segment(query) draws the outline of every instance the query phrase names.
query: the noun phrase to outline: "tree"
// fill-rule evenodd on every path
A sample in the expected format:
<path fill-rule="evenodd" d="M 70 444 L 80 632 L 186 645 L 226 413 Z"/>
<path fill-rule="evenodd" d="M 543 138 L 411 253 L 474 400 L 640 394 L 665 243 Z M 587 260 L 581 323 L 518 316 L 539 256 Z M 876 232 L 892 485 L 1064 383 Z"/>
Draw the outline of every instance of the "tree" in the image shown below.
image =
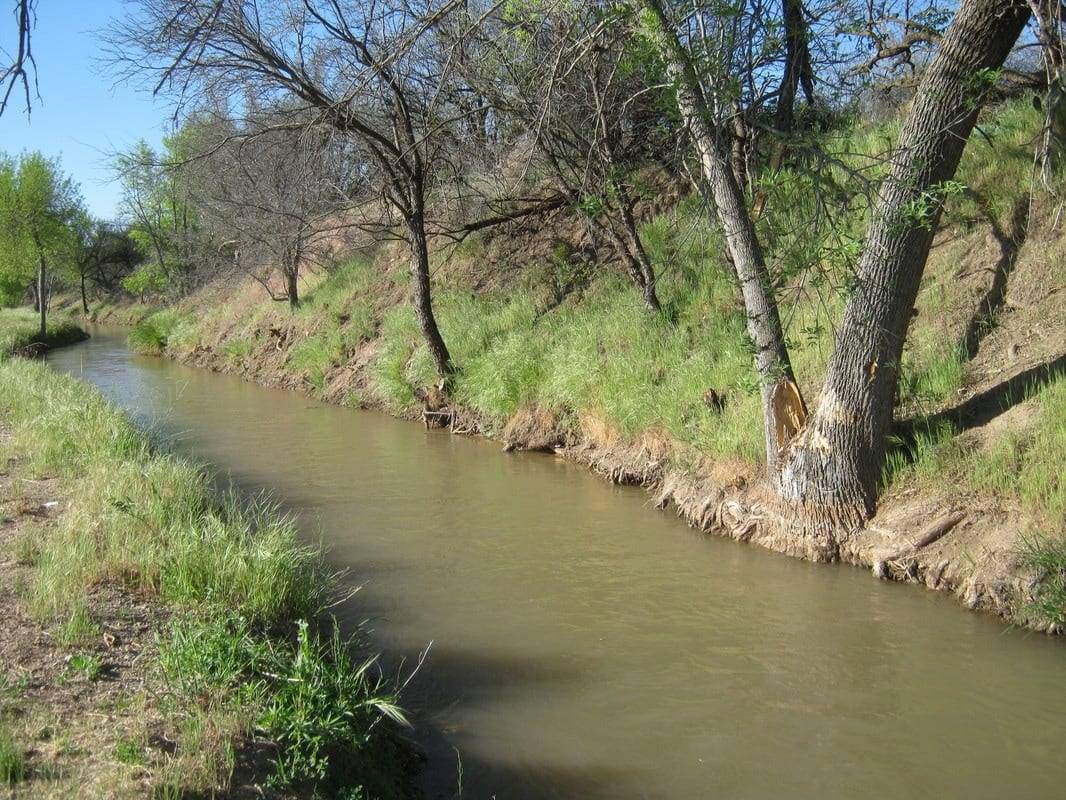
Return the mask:
<path fill-rule="evenodd" d="M 165 137 L 162 152 L 157 152 L 145 141 L 139 141 L 130 150 L 115 157 L 114 171 L 122 186 L 120 213 L 128 225 L 129 233 L 166 287 L 182 289 L 192 263 L 192 242 L 195 225 L 195 213 L 189 202 L 187 190 L 177 177 L 175 165 L 184 157 L 179 151 L 183 145 L 180 135 Z"/>
<path fill-rule="evenodd" d="M 430 271 L 429 202 L 435 183 L 449 170 L 444 146 L 461 139 L 460 125 L 474 112 L 456 105 L 455 62 L 435 32 L 443 19 L 459 14 L 466 4 L 458 0 L 391 0 L 369 3 L 340 0 L 282 0 L 265 4 L 256 0 L 140 0 L 140 12 L 112 37 L 119 60 L 131 74 L 152 75 L 158 89 L 172 89 L 182 103 L 206 97 L 245 110 L 248 101 L 293 100 L 293 113 L 313 117 L 346 138 L 375 169 L 365 183 L 375 191 L 395 230 L 408 242 L 414 311 L 423 337 L 443 383 L 455 369 L 433 312 Z"/>
<path fill-rule="evenodd" d="M 95 219 L 85 209 L 78 209 L 70 226 L 72 234 L 67 241 L 69 252 L 64 254 L 62 274 L 64 279 L 78 286 L 83 312 L 88 315 L 90 311 L 88 300 L 90 284 L 107 291 L 117 291 L 121 279 L 133 271 L 139 262 L 136 245 L 125 229 L 104 221 Z"/>
<path fill-rule="evenodd" d="M 2 116 L 17 86 L 21 85 L 25 96 L 26 110 L 29 114 L 31 103 L 30 72 L 33 71 L 33 82 L 36 87 L 36 63 L 33 55 L 31 35 L 36 21 L 35 6 L 37 0 L 16 0 L 14 9 L 16 36 L 16 46 L 9 64 L 0 71 L 0 88 L 3 92 L 3 96 L 0 100 L 0 116 Z"/>
<path fill-rule="evenodd" d="M 33 281 L 35 300 L 40 316 L 40 337 L 47 335 L 47 314 L 51 284 L 50 267 L 71 253 L 75 222 L 81 213 L 83 204 L 76 184 L 62 172 L 58 161 L 48 159 L 38 153 L 23 154 L 18 160 L 0 159 L 0 269 L 7 287 L 23 287 Z"/>
<path fill-rule="evenodd" d="M 659 134 L 663 115 L 651 111 L 660 96 L 646 62 L 620 27 L 604 24 L 612 12 L 594 3 L 552 8 L 550 14 L 536 4 L 520 10 L 515 3 L 494 25 L 482 25 L 481 57 L 468 63 L 464 74 L 491 105 L 499 127 L 514 130 L 513 150 L 530 149 L 527 167 L 534 179 L 547 180 L 584 219 L 593 240 L 605 238 L 629 274 L 649 310 L 659 312 L 655 270 L 643 244 L 636 218 L 636 194 L 631 174 L 650 159 L 657 145 L 668 150 L 670 141 Z"/>
<path fill-rule="evenodd" d="M 233 254 L 234 264 L 258 281 L 275 300 L 286 300 L 294 310 L 300 303 L 298 283 L 302 267 L 326 259 L 333 234 L 344 224 L 338 220 L 344 196 L 334 181 L 343 173 L 327 126 L 273 126 L 278 116 L 265 109 L 239 124 L 221 115 L 197 120 L 186 127 L 192 150 L 206 154 L 194 157 L 178 168 L 195 204 L 203 226 L 220 248 Z M 284 279 L 284 291 L 277 295 L 270 283 L 270 275 L 278 270 Z"/>
<path fill-rule="evenodd" d="M 873 514 L 898 384 L 900 358 L 920 280 L 942 209 L 966 142 L 1003 63 L 1030 16 L 1026 0 L 963 0 L 923 77 L 890 160 L 888 173 L 880 188 L 853 286 L 835 341 L 817 410 L 809 418 L 793 376 L 773 290 L 760 242 L 729 164 L 722 137 L 689 51 L 683 46 L 662 0 L 643 0 L 640 7 L 649 13 L 651 29 L 675 82 L 679 110 L 689 127 L 741 285 L 762 388 L 769 473 L 780 497 L 792 503 L 808 538 L 810 554 L 833 557 L 841 539 Z"/>

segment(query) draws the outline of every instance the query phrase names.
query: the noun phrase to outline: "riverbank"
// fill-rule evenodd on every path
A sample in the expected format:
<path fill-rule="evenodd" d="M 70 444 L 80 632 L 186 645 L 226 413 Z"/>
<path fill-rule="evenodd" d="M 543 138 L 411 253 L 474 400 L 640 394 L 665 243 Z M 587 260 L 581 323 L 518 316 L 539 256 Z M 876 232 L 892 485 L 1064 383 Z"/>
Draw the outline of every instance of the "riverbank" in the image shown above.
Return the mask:
<path fill-rule="evenodd" d="M 134 325 L 133 346 L 269 386 L 293 389 L 333 403 L 374 409 L 498 440 L 507 450 L 545 450 L 582 462 L 614 482 L 643 485 L 661 508 L 672 508 L 694 526 L 794 555 L 822 559 L 776 510 L 764 474 L 761 414 L 743 313 L 718 234 L 697 197 L 680 195 L 650 179 L 638 208 L 643 239 L 658 273 L 663 314 L 648 314 L 624 277 L 566 213 L 439 247 L 434 267 L 436 316 L 459 370 L 447 402 L 435 395 L 433 366 L 408 303 L 408 257 L 397 243 L 339 242 L 337 263 L 304 273 L 301 305 L 294 313 L 269 300 L 258 282 L 226 276 L 161 311 L 109 301 L 93 311 L 100 318 Z M 901 370 L 897 426 L 876 518 L 829 556 L 889 578 L 949 591 L 971 607 L 1041 630 L 1058 630 L 1066 620 L 1066 490 L 1058 474 L 1066 452 L 1066 306 L 1061 301 L 1066 254 L 1057 184 L 1049 190 L 1031 183 L 1031 145 L 1042 119 L 1028 104 L 1017 102 L 989 110 L 983 123 L 990 136 L 968 147 L 958 177 L 965 190 L 951 196 L 923 281 Z M 794 367 L 806 398 L 817 397 L 843 293 L 800 283 L 785 288 Z M 826 242 L 823 234 L 798 227 L 780 235 L 778 259 L 816 251 L 827 257 L 825 281 L 840 279 L 853 241 Z M 891 124 L 851 131 L 838 146 L 860 161 L 894 133 Z M 785 208 L 808 200 L 784 191 L 768 200 Z"/>
<path fill-rule="evenodd" d="M 1054 516 L 1062 501 L 1055 466 L 1064 446 L 1062 410 L 1066 401 L 1066 385 L 1053 358 L 1051 367 L 1014 365 L 969 390 L 957 407 L 978 409 L 1009 391 L 1025 399 L 955 432 L 925 428 L 911 447 L 897 452 L 892 479 L 874 522 L 842 547 L 838 559 L 870 570 L 875 576 L 950 592 L 972 609 L 995 614 L 1012 623 L 1048 632 L 1060 632 L 1064 618 L 1066 554 L 1061 526 Z M 583 464 L 612 482 L 643 486 L 659 508 L 673 510 L 694 527 L 800 557 L 809 556 L 774 511 L 755 460 L 700 458 L 657 428 L 627 437 L 592 414 L 566 415 L 524 406 L 507 419 L 491 418 L 477 409 L 453 403 L 427 418 L 432 425 L 442 420 L 452 433 L 481 435 L 499 441 L 506 450 L 545 450 Z M 237 375 L 266 386 L 289 389 L 338 404 L 379 409 L 413 421 L 425 418 L 422 403 L 394 404 L 375 393 L 375 355 L 389 343 L 381 339 L 365 340 L 349 363 L 330 362 L 321 374 L 307 372 L 300 354 L 316 344 L 317 334 L 303 326 L 321 321 L 305 311 L 287 318 L 269 313 L 251 328 L 253 345 L 231 329 L 212 344 L 200 337 L 191 348 L 180 337 L 167 341 L 183 318 L 171 311 L 149 318 L 148 348 L 194 366 Z"/>
<path fill-rule="evenodd" d="M 92 387 L 38 363 L 0 353 L 0 448 L 5 464 L 0 479 L 0 612 L 8 623 L 0 647 L 0 792 L 15 797 L 144 797 L 211 796 L 296 798 L 317 796 L 402 798 L 413 796 L 414 754 L 396 735 L 403 718 L 391 689 L 362 655 L 360 642 L 342 640 L 325 608 L 334 599 L 335 583 L 318 550 L 300 544 L 293 521 L 271 504 L 218 494 L 204 468 L 153 449 L 144 435 Z M 0 312 L 0 338 L 11 351 L 27 342 L 27 314 Z M 50 343 L 75 339 L 73 325 L 58 319 Z"/>

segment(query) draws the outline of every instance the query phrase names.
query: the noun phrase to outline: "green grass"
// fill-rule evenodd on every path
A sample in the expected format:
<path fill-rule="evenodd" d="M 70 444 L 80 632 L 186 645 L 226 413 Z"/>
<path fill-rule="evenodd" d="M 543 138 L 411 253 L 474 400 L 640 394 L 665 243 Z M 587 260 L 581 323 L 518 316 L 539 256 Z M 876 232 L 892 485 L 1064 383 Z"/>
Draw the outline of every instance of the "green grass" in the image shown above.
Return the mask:
<path fill-rule="evenodd" d="M 143 354 L 161 354 L 173 340 L 187 334 L 187 329 L 192 328 L 193 322 L 175 309 L 166 309 L 149 314 L 138 321 L 128 336 L 128 342 L 131 348 Z"/>
<path fill-rule="evenodd" d="M 942 346 L 927 354 L 923 362 L 916 364 L 905 357 L 900 382 L 900 401 L 914 403 L 928 407 L 939 407 L 956 399 L 964 384 L 965 366 L 965 356 L 960 346 Z"/>
<path fill-rule="evenodd" d="M 324 388 L 327 374 L 332 367 L 343 362 L 347 353 L 347 344 L 336 318 L 327 316 L 325 319 L 326 329 L 305 338 L 292 347 L 287 358 L 287 366 L 296 373 L 304 376 L 314 391 L 321 392 Z"/>
<path fill-rule="evenodd" d="M 3 720 L 0 720 L 0 786 L 12 787 L 21 782 L 27 777 L 28 771 L 24 748 L 19 745 L 5 726 Z"/>
<path fill-rule="evenodd" d="M 154 453 L 132 423 L 99 395 L 75 379 L 55 373 L 42 364 L 15 361 L 4 363 L 0 392 L 0 409 L 13 430 L 12 450 L 21 454 L 26 470 L 63 476 L 72 482 L 71 509 L 37 555 L 36 579 L 30 595 L 30 608 L 43 620 L 67 619 L 88 589 L 99 580 L 117 579 L 172 604 L 202 608 L 208 606 L 240 612 L 265 623 L 314 613 L 328 588 L 317 552 L 298 543 L 295 523 L 267 502 L 246 502 L 232 494 L 219 497 L 211 493 L 210 478 L 202 468 L 176 457 Z"/>
<path fill-rule="evenodd" d="M 1024 604 L 1023 612 L 1046 625 L 1066 626 L 1066 535 L 1032 537 L 1025 542 L 1022 553 L 1022 563 L 1037 572 L 1037 582 L 1031 599 Z"/>
<path fill-rule="evenodd" d="M 1023 399 L 1034 404 L 1037 417 L 1033 424 L 1001 434 L 995 441 L 979 445 L 964 445 L 955 435 L 955 430 L 947 423 L 917 433 L 909 449 L 898 445 L 889 452 L 883 481 L 887 486 L 908 479 L 916 479 L 941 485 L 948 482 L 1021 502 L 1043 533 L 1026 538 L 1020 557 L 1021 565 L 1036 572 L 1037 579 L 1032 598 L 1022 603 L 1021 612 L 1044 625 L 1066 625 L 1066 480 L 1063 476 L 1063 455 L 1066 451 L 1066 377 L 1060 376 Z"/>
<path fill-rule="evenodd" d="M 71 656 L 68 662 L 68 670 L 81 676 L 90 682 L 98 680 L 102 673 L 102 664 L 98 657 L 88 654 L 84 654 L 78 653 Z"/>
<path fill-rule="evenodd" d="M 79 598 L 72 601 L 68 614 L 65 610 L 54 630 L 54 634 L 56 641 L 63 645 L 68 646 L 83 644 L 98 637 L 101 632 L 100 627 L 93 622 L 85 600 Z"/>
<path fill-rule="evenodd" d="M 0 359 L 39 341 L 39 318 L 36 312 L 29 309 L 0 309 Z M 53 346 L 71 343 L 85 338 L 84 332 L 69 318 L 60 314 L 51 314 L 48 319 L 46 344 Z"/>
<path fill-rule="evenodd" d="M 521 287 L 473 296 L 457 288 L 437 293 L 438 322 L 460 371 L 453 386 L 456 399 L 478 412 L 488 428 L 500 428 L 520 407 L 539 406 L 565 419 L 579 413 L 596 417 L 626 438 L 651 430 L 666 430 L 674 439 L 712 454 L 737 455 L 756 462 L 762 459 L 763 440 L 759 426 L 751 424 L 752 414 L 758 412 L 757 390 L 741 312 L 728 273 L 709 261 L 719 244 L 692 210 L 649 226 L 649 250 L 673 265 L 663 270 L 658 292 L 669 312 L 660 316 L 649 315 L 630 286 L 620 278 L 604 275 L 577 296 L 544 313 L 550 292 L 535 271 Z M 386 313 L 379 331 L 381 342 L 371 369 L 374 391 L 391 407 L 411 405 L 416 389 L 435 383 L 432 364 L 410 309 L 400 306 Z M 729 398 L 724 411 L 718 414 L 702 404 L 703 393 L 712 388 Z"/>
<path fill-rule="evenodd" d="M 1006 494 L 1015 494 L 1026 504 L 1042 512 L 1053 525 L 1066 528 L 1066 480 L 1063 476 L 1063 455 L 1066 451 L 1066 377 L 1060 376 L 1033 396 L 1039 417 L 1033 429 L 1021 434 L 1014 433 L 1003 436 L 990 448 L 975 454 L 967 466 L 966 474 L 975 486 Z"/>
<path fill-rule="evenodd" d="M 209 692 L 213 703 L 232 707 L 252 717 L 255 728 L 268 734 L 280 747 L 272 780 L 276 785 L 287 786 L 326 781 L 343 765 L 331 761 L 330 754 L 342 750 L 366 766 L 389 760 L 388 746 L 368 734 L 377 719 L 384 717 L 406 725 L 393 693 L 376 672 L 374 659 L 355 660 L 353 643 L 341 639 L 334 623 L 323 634 L 305 621 L 297 622 L 293 636 L 268 640 L 258 637 L 246 619 L 213 617 L 206 619 L 192 617 L 179 620 L 160 648 L 160 664 L 171 690 L 181 695 Z M 362 779 L 378 788 L 385 782 L 377 770 L 364 768 Z"/>
<path fill-rule="evenodd" d="M 255 343 L 250 339 L 243 338 L 226 342 L 221 348 L 221 352 L 224 358 L 232 365 L 238 365 L 244 360 L 249 357 L 255 348 Z"/>
<path fill-rule="evenodd" d="M 392 692 L 369 661 L 357 657 L 355 644 L 341 641 L 333 622 L 322 615 L 334 588 L 334 576 L 324 568 L 320 549 L 301 543 L 294 521 L 271 502 L 218 492 L 204 468 L 152 448 L 130 420 L 90 386 L 36 362 L 12 359 L 0 363 L 0 414 L 6 433 L 0 452 L 20 477 L 56 476 L 70 497 L 65 512 L 35 547 L 33 574 L 24 592 L 29 611 L 67 645 L 80 645 L 100 633 L 89 612 L 90 593 L 102 583 L 118 584 L 170 608 L 160 639 L 160 670 L 169 688 L 171 734 L 179 748 L 159 770 L 161 791 L 214 793 L 226 785 L 240 741 L 253 735 L 271 737 L 279 745 L 273 780 L 280 785 L 367 787 L 373 796 L 390 797 L 403 780 L 388 725 L 375 725 L 380 719 L 401 720 Z M 63 678 L 99 679 L 103 664 L 91 653 L 73 653 Z"/>
<path fill-rule="evenodd" d="M 131 766 L 146 766 L 148 762 L 145 752 L 145 743 L 142 737 L 130 737 L 119 740 L 114 749 L 114 757 L 121 763 Z"/>

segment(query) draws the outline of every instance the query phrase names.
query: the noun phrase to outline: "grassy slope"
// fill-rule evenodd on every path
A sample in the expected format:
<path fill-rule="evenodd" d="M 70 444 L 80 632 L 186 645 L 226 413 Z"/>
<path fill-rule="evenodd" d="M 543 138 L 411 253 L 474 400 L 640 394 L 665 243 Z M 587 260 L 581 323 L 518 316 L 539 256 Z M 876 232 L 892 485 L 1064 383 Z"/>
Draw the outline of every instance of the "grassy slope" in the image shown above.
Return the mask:
<path fill-rule="evenodd" d="M 742 482 L 758 475 L 763 458 L 759 407 L 741 306 L 717 236 L 693 197 L 647 220 L 643 234 L 660 276 L 659 293 L 668 312 L 660 318 L 646 314 L 628 283 L 612 269 L 597 269 L 590 281 L 569 256 L 580 242 L 546 231 L 470 241 L 440 259 L 435 272 L 439 323 L 460 370 L 454 398 L 476 416 L 476 428 L 490 434 L 506 433 L 508 424 L 532 416 L 569 438 L 602 446 L 649 442 L 673 464 L 696 470 L 725 465 Z M 952 198 L 927 271 L 903 364 L 900 416 L 921 418 L 947 408 L 1003 377 L 1002 371 L 1061 354 L 1064 315 L 1048 288 L 1066 283 L 1066 248 L 1052 221 L 1059 208 L 1041 188 L 1030 199 L 1032 147 L 1040 119 L 1026 104 L 1014 104 L 989 114 L 967 152 L 957 180 L 967 188 Z M 335 401 L 386 406 L 401 414 L 413 411 L 417 389 L 434 383 L 432 365 L 405 300 L 406 268 L 402 253 L 385 247 L 372 257 L 357 257 L 309 279 L 303 306 L 294 316 L 250 286 L 206 292 L 142 322 L 131 338 L 135 345 L 254 375 L 259 379 L 302 388 Z M 1011 456 L 942 427 L 895 454 L 885 478 L 887 491 L 949 481 L 1004 502 L 1022 501 L 1033 518 L 1031 535 L 1061 536 L 1065 490 L 1054 466 L 1063 459 L 1061 377 L 1030 400 L 1041 420 L 1011 433 Z M 796 367 L 807 396 L 814 397 L 831 346 L 833 321 L 841 310 L 843 278 L 856 256 L 866 212 L 862 198 L 847 198 L 849 210 L 818 231 L 807 225 L 812 197 L 837 189 L 784 174 L 771 188 L 773 259 L 783 273 L 816 255 L 821 267 L 816 275 L 789 278 L 785 314 Z M 1005 310 L 980 323 L 980 349 L 970 354 L 962 347 L 970 320 L 978 317 L 1001 246 L 1022 207 L 1029 222 L 1029 240 L 1013 264 Z M 848 166 L 876 178 L 877 160 L 863 155 L 883 151 L 895 134 L 891 126 L 844 135 L 836 144 Z M 553 290 L 569 283 L 581 287 L 553 308 Z M 722 410 L 709 407 L 703 398 L 709 388 L 726 400 Z M 1020 350 L 1007 365 L 996 347 Z"/>
<path fill-rule="evenodd" d="M 0 326 L 0 356 L 20 352 L 36 344 L 41 344 L 47 347 L 58 346 L 82 340 L 86 335 L 70 318 L 61 314 L 52 316 L 48 321 L 47 335 L 42 343 L 39 336 L 39 318 L 36 312 L 28 309 L 7 309 L 3 312 L 3 322 Z"/>
<path fill-rule="evenodd" d="M 78 775 L 26 759 L 17 737 L 30 735 L 39 711 L 25 692 L 29 675 L 0 673 L 0 780 L 34 796 L 68 796 L 102 784 L 119 796 L 142 796 L 146 786 L 158 796 L 220 791 L 267 775 L 234 775 L 237 756 L 254 738 L 275 797 L 320 792 L 348 797 L 391 797 L 403 795 L 406 778 L 387 725 L 374 725 L 382 716 L 400 718 L 389 690 L 322 614 L 333 585 L 317 550 L 300 545 L 293 522 L 270 505 L 217 494 L 202 467 L 152 449 L 143 434 L 92 387 L 40 364 L 0 355 L 0 450 L 8 466 L 3 501 L 7 510 L 34 504 L 27 488 L 46 481 L 65 502 L 54 521 L 39 507 L 42 523 L 21 528 L 10 545 L 15 561 L 30 568 L 18 602 L 30 619 L 50 630 L 56 641 L 69 646 L 68 659 L 92 682 L 101 672 L 99 658 L 86 649 L 110 622 L 99 600 L 102 587 L 112 587 L 134 604 L 143 599 L 163 608 L 155 641 L 142 643 L 156 664 L 146 669 L 139 696 L 121 698 L 121 707 L 138 709 L 139 720 L 109 752 L 88 753 Z M 26 316 L 0 311 L 0 341 L 17 342 L 25 336 Z"/>

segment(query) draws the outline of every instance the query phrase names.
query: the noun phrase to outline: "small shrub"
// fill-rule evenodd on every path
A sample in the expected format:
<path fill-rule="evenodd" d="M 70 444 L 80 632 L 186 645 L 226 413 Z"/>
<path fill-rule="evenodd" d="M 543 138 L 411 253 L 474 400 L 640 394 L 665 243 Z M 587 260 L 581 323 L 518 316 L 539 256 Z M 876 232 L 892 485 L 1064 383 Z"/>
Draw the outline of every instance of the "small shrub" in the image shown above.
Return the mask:
<path fill-rule="evenodd" d="M 75 654 L 68 660 L 68 668 L 72 671 L 80 674 L 86 679 L 90 681 L 95 681 L 99 679 L 102 671 L 102 665 L 99 659 L 93 655 L 85 654 Z"/>
<path fill-rule="evenodd" d="M 121 763 L 131 766 L 145 766 L 148 762 L 145 752 L 145 744 L 143 738 L 139 737 L 121 738 L 114 747 L 114 757 Z"/>
<path fill-rule="evenodd" d="M 1046 625 L 1066 625 L 1066 538 L 1045 536 L 1027 539 L 1023 546 L 1021 561 L 1023 565 L 1037 571 L 1038 577 L 1032 598 L 1024 603 L 1024 611 Z"/>
<path fill-rule="evenodd" d="M 269 668 L 275 679 L 258 723 L 276 737 L 283 749 L 276 762 L 275 779 L 284 785 L 325 779 L 330 771 L 329 752 L 337 746 L 361 751 L 369 742 L 369 733 L 374 722 L 383 715 L 406 726 L 405 718 L 380 680 L 373 675 L 374 659 L 354 663 L 348 643 L 342 641 L 335 625 L 331 638 L 323 639 L 310 632 L 307 623 L 300 622 L 295 646 L 288 645 L 272 650 Z"/>

